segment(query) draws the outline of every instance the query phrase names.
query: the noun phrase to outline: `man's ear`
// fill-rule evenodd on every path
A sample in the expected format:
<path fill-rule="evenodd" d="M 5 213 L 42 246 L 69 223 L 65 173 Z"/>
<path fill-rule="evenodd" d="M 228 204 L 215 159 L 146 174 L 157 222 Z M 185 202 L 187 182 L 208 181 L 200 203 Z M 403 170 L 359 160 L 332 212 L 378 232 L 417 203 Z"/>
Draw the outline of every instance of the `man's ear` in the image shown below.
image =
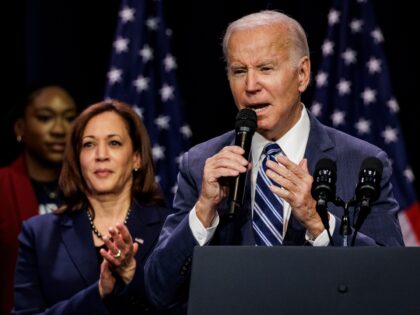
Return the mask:
<path fill-rule="evenodd" d="M 298 66 L 298 73 L 299 87 L 298 85 L 299 92 L 303 93 L 306 89 L 309 83 L 310 79 L 310 72 L 311 68 L 310 61 L 308 56 L 305 56 L 300 59 Z"/>

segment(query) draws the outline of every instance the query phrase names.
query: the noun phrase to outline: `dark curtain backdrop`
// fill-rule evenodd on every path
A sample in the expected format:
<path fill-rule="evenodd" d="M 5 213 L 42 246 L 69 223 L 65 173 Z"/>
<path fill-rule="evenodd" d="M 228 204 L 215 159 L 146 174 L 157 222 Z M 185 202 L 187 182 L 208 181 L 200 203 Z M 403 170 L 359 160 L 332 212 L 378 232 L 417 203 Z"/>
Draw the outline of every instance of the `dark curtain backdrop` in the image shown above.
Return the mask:
<path fill-rule="evenodd" d="M 3 50 L 6 54 L 6 65 L 3 69 L 3 81 L 7 81 L 3 91 L 4 103 L 1 107 L 2 121 L 2 138 L 7 140 L 1 155 L 1 164 L 7 163 L 14 155 L 14 138 L 5 131 L 10 130 L 7 119 L 7 112 L 20 101 L 29 86 L 51 83 L 61 84 L 73 94 L 81 108 L 102 99 L 119 7 L 119 0 L 100 1 L 96 0 L 27 0 L 10 2 L 7 10 L 3 10 L 3 20 L 12 21 L 3 28 Z M 186 106 L 188 120 L 193 132 L 193 143 L 197 143 L 222 133 L 232 128 L 236 110 L 232 100 L 225 75 L 220 42 L 225 28 L 229 22 L 247 13 L 268 8 L 283 11 L 300 21 L 308 35 L 313 66 L 313 76 L 316 72 L 321 55 L 320 47 L 324 38 L 331 1 L 293 0 L 264 1 L 260 0 L 224 1 L 175 1 L 165 0 L 167 21 L 173 32 L 173 52 L 177 58 L 179 83 Z M 420 178 L 420 156 L 417 147 L 420 135 L 419 102 L 416 93 L 419 89 L 419 55 L 416 49 L 419 27 L 415 1 L 383 1 L 377 0 L 373 2 L 376 9 L 377 21 L 385 37 L 385 48 L 395 93 L 401 107 L 400 116 L 410 161 L 415 174 Z M 312 85 L 303 97 L 304 102 L 310 106 L 313 89 Z M 419 179 L 415 185 L 419 194 Z"/>

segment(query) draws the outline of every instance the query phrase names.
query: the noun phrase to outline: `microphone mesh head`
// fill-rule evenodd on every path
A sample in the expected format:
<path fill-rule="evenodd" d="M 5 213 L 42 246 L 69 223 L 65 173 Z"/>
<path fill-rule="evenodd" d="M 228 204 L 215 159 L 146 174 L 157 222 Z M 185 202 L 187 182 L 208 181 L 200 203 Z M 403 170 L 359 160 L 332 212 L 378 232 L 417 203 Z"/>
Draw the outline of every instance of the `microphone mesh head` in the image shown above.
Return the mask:
<path fill-rule="evenodd" d="M 246 108 L 239 111 L 236 116 L 235 124 L 235 128 L 236 130 L 240 130 L 244 128 L 249 130 L 248 131 L 254 132 L 256 130 L 257 126 L 257 116 L 254 110 L 247 108 Z"/>
<path fill-rule="evenodd" d="M 330 159 L 326 158 L 323 158 L 317 162 L 315 169 L 315 172 L 317 172 L 321 169 L 326 169 L 331 170 L 335 175 L 337 171 L 337 167 L 335 162 Z"/>
<path fill-rule="evenodd" d="M 337 167 L 335 162 L 327 158 L 323 158 L 317 162 L 314 173 L 314 179 L 311 190 L 312 196 L 317 200 L 320 196 L 324 196 L 329 202 L 335 198 L 336 190 L 336 176 Z"/>
<path fill-rule="evenodd" d="M 361 167 L 361 171 L 365 169 L 370 169 L 375 171 L 382 176 L 383 167 L 382 163 L 378 158 L 374 157 L 367 157 L 362 163 Z"/>
<path fill-rule="evenodd" d="M 378 158 L 374 157 L 367 157 L 362 163 L 361 168 L 359 174 L 359 179 L 358 183 L 356 187 L 356 198 L 359 200 L 363 200 L 363 198 L 369 197 L 371 202 L 376 201 L 379 197 L 381 189 L 380 184 L 382 177 L 383 167 L 382 163 Z"/>

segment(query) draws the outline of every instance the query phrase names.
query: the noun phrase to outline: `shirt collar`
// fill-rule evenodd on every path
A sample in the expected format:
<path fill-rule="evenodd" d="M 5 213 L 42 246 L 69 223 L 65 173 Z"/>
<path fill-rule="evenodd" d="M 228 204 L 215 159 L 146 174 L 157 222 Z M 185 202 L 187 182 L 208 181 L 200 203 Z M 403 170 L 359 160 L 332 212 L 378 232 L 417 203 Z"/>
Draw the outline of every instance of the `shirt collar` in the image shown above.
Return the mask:
<path fill-rule="evenodd" d="M 276 142 L 280 147 L 285 155 L 292 161 L 295 163 L 299 163 L 304 156 L 306 145 L 309 137 L 310 125 L 309 117 L 307 112 L 305 108 L 302 103 L 302 109 L 300 118 L 296 124 L 281 138 L 276 140 Z M 272 142 L 265 138 L 257 132 L 256 132 L 253 137 L 251 148 L 252 155 L 253 159 L 253 163 L 257 163 L 261 159 L 261 155 L 264 148 L 266 144 Z"/>

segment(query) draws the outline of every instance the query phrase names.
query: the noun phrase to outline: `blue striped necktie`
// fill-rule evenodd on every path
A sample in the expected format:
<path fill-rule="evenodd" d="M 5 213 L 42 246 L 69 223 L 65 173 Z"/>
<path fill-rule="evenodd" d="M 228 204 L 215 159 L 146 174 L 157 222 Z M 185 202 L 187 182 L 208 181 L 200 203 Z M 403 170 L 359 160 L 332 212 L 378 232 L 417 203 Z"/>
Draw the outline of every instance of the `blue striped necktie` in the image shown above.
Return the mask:
<path fill-rule="evenodd" d="M 269 143 L 264 148 L 263 152 L 265 156 L 259 168 L 256 183 L 253 213 L 253 226 L 256 243 L 257 245 L 270 246 L 281 245 L 283 242 L 283 200 L 272 192 L 268 186 L 273 185 L 273 184 L 266 174 L 267 167 L 266 166 L 267 159 L 275 161 L 275 156 L 281 152 L 281 148 L 275 143 Z"/>

